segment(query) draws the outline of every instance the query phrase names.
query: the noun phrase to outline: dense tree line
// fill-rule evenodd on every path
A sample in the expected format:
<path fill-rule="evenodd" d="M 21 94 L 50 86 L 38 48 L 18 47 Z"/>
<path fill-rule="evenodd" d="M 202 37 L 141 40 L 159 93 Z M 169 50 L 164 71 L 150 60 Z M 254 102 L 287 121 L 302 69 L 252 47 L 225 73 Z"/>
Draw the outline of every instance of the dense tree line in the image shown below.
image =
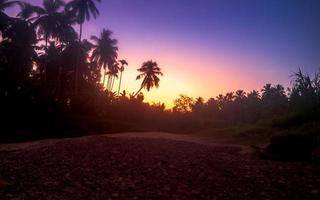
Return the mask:
<path fill-rule="evenodd" d="M 211 98 L 205 102 L 203 98 L 199 97 L 195 99 L 186 95 L 182 95 L 174 101 L 176 102 L 172 112 L 177 112 L 192 116 L 196 120 L 201 121 L 202 124 L 208 124 L 219 126 L 245 124 L 253 124 L 263 120 L 274 120 L 275 124 L 280 121 L 284 123 L 287 121 L 289 127 L 294 124 L 298 125 L 305 122 L 319 119 L 320 111 L 320 72 L 316 73 L 313 78 L 299 70 L 298 72 L 292 75 L 292 87 L 286 89 L 281 85 L 277 85 L 267 84 L 262 88 L 260 92 L 255 90 L 247 93 L 242 90 L 238 90 L 235 92 L 229 92 L 224 95 L 220 94 L 215 98 Z"/>
<path fill-rule="evenodd" d="M 0 46 L 0 93 L 2 126 L 12 132 L 40 131 L 55 132 L 59 130 L 85 130 L 82 126 L 93 127 L 111 127 L 105 121 L 117 115 L 126 116 L 120 113 L 121 108 L 128 108 L 125 104 L 129 105 L 132 114 L 137 107 L 146 106 L 143 102 L 142 88 L 148 90 L 159 86 L 159 76 L 163 75 L 157 63 L 151 60 L 144 62 L 138 72 L 137 80 L 142 79 L 141 86 L 137 93 L 129 94 L 125 91 L 121 92 L 122 75 L 128 63 L 122 59 L 118 60 L 118 53 L 117 40 L 113 38 L 110 30 L 104 29 L 99 36 L 91 36 L 90 40 L 82 38 L 82 33 L 84 28 L 83 24 L 91 18 L 95 18 L 100 14 L 96 6 L 101 0 L 73 0 L 66 3 L 62 0 L 43 0 L 42 6 L 36 6 L 24 1 L 16 1 L 2 0 L 0 4 L 0 31 L 1 35 Z M 21 7 L 17 16 L 8 16 L 5 11 L 12 6 Z M 74 28 L 78 23 L 81 32 L 76 32 Z M 121 100 L 123 106 L 117 106 Z M 120 77 L 118 86 L 116 81 Z"/>
<path fill-rule="evenodd" d="M 138 70 L 137 80 L 142 80 L 141 87 L 131 94 L 125 91 L 121 91 L 122 77 L 128 64 L 126 60 L 118 59 L 118 53 L 117 40 L 113 38 L 110 30 L 104 29 L 99 36 L 93 36 L 89 39 L 83 39 L 82 32 L 84 22 L 100 15 L 96 5 L 101 0 L 73 0 L 66 3 L 61 0 L 43 0 L 42 6 L 36 6 L 26 2 L 0 0 L 0 88 L 1 128 L 5 130 L 1 134 L 0 140 L 9 140 L 64 136 L 111 131 L 144 130 L 183 131 L 187 132 L 212 127 L 218 127 L 258 123 L 263 120 L 278 119 L 284 120 L 281 124 L 292 125 L 319 119 L 320 95 L 320 72 L 313 77 L 299 71 L 293 75 L 292 87 L 286 90 L 283 86 L 266 84 L 260 92 L 255 90 L 247 93 L 242 90 L 227 93 L 205 101 L 201 97 L 194 99 L 185 95 L 175 100 L 175 107 L 171 110 L 166 110 L 164 103 L 152 104 L 144 103 L 143 88 L 148 91 L 154 87 L 159 87 L 159 77 L 163 75 L 157 63 L 151 60 L 144 62 Z M 19 6 L 20 10 L 17 16 L 7 16 L 5 9 L 12 6 Z M 75 32 L 74 27 L 80 25 L 80 33 Z"/>

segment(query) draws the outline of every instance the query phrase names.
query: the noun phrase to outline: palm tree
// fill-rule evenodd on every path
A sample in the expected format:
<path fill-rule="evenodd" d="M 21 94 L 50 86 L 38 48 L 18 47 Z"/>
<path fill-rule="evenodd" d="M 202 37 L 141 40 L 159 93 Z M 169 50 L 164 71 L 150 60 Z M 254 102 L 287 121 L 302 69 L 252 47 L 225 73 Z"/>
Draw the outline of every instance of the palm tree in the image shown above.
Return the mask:
<path fill-rule="evenodd" d="M 114 90 L 113 89 L 115 79 L 118 79 L 119 66 L 118 62 L 115 62 L 111 68 L 106 74 L 108 75 L 108 78 L 107 89 L 110 91 Z"/>
<path fill-rule="evenodd" d="M 9 22 L 10 17 L 6 14 L 4 12 L 6 9 L 11 7 L 14 6 L 14 5 L 19 3 L 19 1 L 0 0 L 0 31 L 2 31 L 8 24 L 8 20 Z"/>
<path fill-rule="evenodd" d="M 39 17 L 39 14 L 40 13 L 42 12 L 42 8 L 38 6 L 35 6 L 29 3 L 25 2 L 19 2 L 20 10 L 20 11 L 17 15 L 17 17 L 28 21 L 32 21 L 38 17 Z M 38 15 L 37 17 L 32 17 L 36 14 Z"/>
<path fill-rule="evenodd" d="M 53 36 L 55 37 L 58 42 L 67 44 L 71 42 L 75 42 L 77 38 L 78 37 L 76 32 L 72 26 L 75 22 L 75 18 L 70 13 L 66 12 L 62 12 L 57 18 L 58 22 Z"/>
<path fill-rule="evenodd" d="M 261 89 L 262 94 L 262 98 L 266 98 L 265 97 L 270 95 L 272 90 L 272 88 L 271 84 L 265 84 L 267 85 L 263 86 L 263 89 Z"/>
<path fill-rule="evenodd" d="M 75 15 L 77 19 L 77 22 L 80 26 L 79 40 L 81 41 L 82 37 L 82 28 L 83 24 L 86 20 L 89 21 L 91 16 L 92 15 L 95 19 L 99 14 L 99 10 L 96 8 L 95 1 L 97 2 L 101 2 L 101 0 L 72 0 L 66 5 L 66 9 Z"/>
<path fill-rule="evenodd" d="M 93 45 L 93 49 L 91 57 L 91 61 L 96 61 L 100 68 L 103 68 L 104 72 L 103 81 L 103 87 L 105 83 L 105 79 L 107 68 L 111 70 L 114 63 L 117 58 L 118 54 L 117 53 L 118 49 L 117 45 L 117 41 L 116 39 L 112 39 L 111 37 L 112 31 L 108 30 L 103 29 L 103 30 L 100 35 L 100 38 L 99 38 L 95 36 L 91 36 L 91 40 L 96 44 Z"/>
<path fill-rule="evenodd" d="M 149 90 L 155 86 L 155 87 L 159 87 L 159 84 L 160 80 L 158 76 L 160 75 L 163 76 L 163 73 L 162 73 L 160 68 L 159 68 L 157 63 L 150 60 L 151 61 L 144 62 L 140 68 L 136 70 L 138 70 L 141 74 L 139 74 L 136 78 L 136 80 L 139 80 L 143 78 L 140 89 L 138 90 L 134 96 L 135 96 L 144 88 L 146 88 L 148 92 Z"/>
<path fill-rule="evenodd" d="M 277 84 L 275 88 L 278 95 L 281 96 L 285 96 L 286 94 L 285 90 L 283 86 L 279 84 Z"/>
<path fill-rule="evenodd" d="M 99 10 L 96 7 L 94 1 L 101 2 L 101 0 L 72 0 L 66 5 L 65 9 L 71 13 L 77 18 L 77 22 L 80 26 L 79 35 L 79 40 L 81 43 L 82 37 L 82 30 L 83 24 L 86 20 L 89 21 L 92 14 L 95 19 L 99 14 Z M 79 58 L 77 58 L 77 62 L 75 68 L 75 94 L 77 93 L 78 87 L 79 71 L 78 67 L 79 63 Z"/>
<path fill-rule="evenodd" d="M 245 92 L 242 90 L 237 90 L 236 93 L 235 97 L 237 101 L 238 100 L 242 100 L 246 98 L 246 92 Z"/>
<path fill-rule="evenodd" d="M 34 23 L 34 27 L 38 27 L 38 34 L 40 37 L 44 37 L 45 43 L 45 55 L 46 53 L 47 55 L 49 38 L 51 37 L 55 37 L 59 36 L 57 28 L 58 27 L 60 22 L 61 22 L 61 15 L 60 11 L 64 5 L 65 4 L 63 0 L 43 0 L 42 6 L 44 6 L 36 9 L 38 16 Z M 45 59 L 45 63 L 43 69 L 44 70 L 39 73 L 43 75 L 43 79 L 45 83 L 46 81 L 46 77 L 47 59 Z"/>
<path fill-rule="evenodd" d="M 14 1 L 4 0 L 0 0 L 0 12 L 1 14 L 5 14 L 4 12 L 6 9 L 11 7 L 14 6 L 14 5 L 19 3 L 21 1 Z"/>
<path fill-rule="evenodd" d="M 61 0 L 44 0 L 43 2 L 43 6 L 44 7 L 39 10 L 38 9 L 39 18 L 35 21 L 35 25 L 38 26 L 38 33 L 40 36 L 44 36 L 46 50 L 48 46 L 48 41 L 50 37 L 57 35 L 57 31 L 56 29 L 60 21 L 61 15 L 60 10 L 63 6 L 65 1 Z"/>
<path fill-rule="evenodd" d="M 127 62 L 127 61 L 123 59 L 121 60 L 119 60 L 119 61 L 121 65 L 120 70 L 119 68 L 120 73 L 120 77 L 118 89 L 118 97 L 119 95 L 121 86 L 122 78 L 122 74 L 124 70 L 124 66 L 129 64 Z"/>

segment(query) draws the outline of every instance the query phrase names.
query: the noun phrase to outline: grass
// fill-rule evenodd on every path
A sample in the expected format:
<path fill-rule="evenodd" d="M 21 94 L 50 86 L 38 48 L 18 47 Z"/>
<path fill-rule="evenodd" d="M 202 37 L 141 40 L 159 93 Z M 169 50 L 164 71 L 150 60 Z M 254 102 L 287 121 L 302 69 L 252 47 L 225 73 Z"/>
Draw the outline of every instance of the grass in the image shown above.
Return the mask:
<path fill-rule="evenodd" d="M 223 128 L 217 128 L 207 129 L 197 132 L 192 135 L 194 135 L 209 141 L 220 143 L 238 144 L 247 145 L 259 145 L 268 143 L 270 139 L 275 131 L 270 128 L 266 127 L 259 126 L 253 125 L 244 125 L 240 126 L 234 126 Z"/>

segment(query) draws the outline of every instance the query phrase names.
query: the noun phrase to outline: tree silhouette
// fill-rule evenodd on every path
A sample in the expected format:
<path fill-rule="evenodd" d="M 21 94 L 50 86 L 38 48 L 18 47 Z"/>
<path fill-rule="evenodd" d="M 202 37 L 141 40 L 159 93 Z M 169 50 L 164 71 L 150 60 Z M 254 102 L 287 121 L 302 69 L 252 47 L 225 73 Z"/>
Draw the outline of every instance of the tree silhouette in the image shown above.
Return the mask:
<path fill-rule="evenodd" d="M 57 29 L 56 29 L 60 21 L 61 13 L 59 12 L 62 8 L 64 6 L 64 2 L 61 0 L 44 0 L 43 3 L 43 8 L 39 9 L 38 12 L 40 16 L 39 17 L 35 22 L 35 26 L 39 27 L 38 28 L 38 32 L 39 36 L 44 36 L 45 44 L 45 46 L 47 49 L 49 38 L 57 35 Z"/>
<path fill-rule="evenodd" d="M 112 66 L 107 72 L 106 75 L 107 73 L 108 77 L 107 89 L 112 92 L 114 84 L 115 79 L 118 79 L 119 66 L 118 62 L 115 61 L 115 62 Z"/>
<path fill-rule="evenodd" d="M 4 11 L 8 8 L 9 8 L 19 3 L 19 1 L 0 0 L 0 31 L 4 29 L 8 24 L 7 23 L 9 22 L 10 18 Z"/>
<path fill-rule="evenodd" d="M 111 70 L 116 60 L 118 55 L 117 50 L 118 52 L 117 41 L 117 40 L 111 38 L 112 31 L 103 29 L 101 33 L 99 38 L 95 36 L 91 36 L 91 40 L 94 42 L 93 47 L 93 51 L 91 57 L 91 61 L 96 61 L 100 68 L 104 69 L 103 80 L 103 87 L 105 84 L 105 79 L 107 68 Z"/>
<path fill-rule="evenodd" d="M 30 22 L 33 21 L 38 18 L 40 13 L 43 11 L 41 7 L 32 5 L 32 4 L 25 2 L 19 2 L 18 4 L 20 7 L 20 12 L 18 12 L 17 17 L 21 18 L 22 19 L 30 21 Z M 38 16 L 33 16 L 36 15 Z"/>
<path fill-rule="evenodd" d="M 71 0 L 66 6 L 66 10 L 70 11 L 75 17 L 76 15 L 77 22 L 80 26 L 79 37 L 80 42 L 82 38 L 82 27 L 84 23 L 86 20 L 89 21 L 91 16 L 91 15 L 95 18 L 99 15 L 99 11 L 96 7 L 95 3 L 93 2 L 101 2 L 101 0 Z"/>
<path fill-rule="evenodd" d="M 45 48 L 44 51 L 46 52 L 48 49 L 48 44 L 50 37 L 55 37 L 58 35 L 57 31 L 57 27 L 59 23 L 61 18 L 60 17 L 61 13 L 59 12 L 62 8 L 64 4 L 65 3 L 61 0 L 43 0 L 43 7 L 37 10 L 39 17 L 35 20 L 34 25 L 39 28 L 38 29 L 38 36 L 40 37 L 44 37 L 45 44 Z M 46 68 L 47 68 L 46 64 L 45 64 L 42 71 L 39 73 L 43 76 L 40 77 L 46 82 Z"/>
<path fill-rule="evenodd" d="M 120 72 L 120 76 L 118 90 L 118 97 L 120 93 L 120 91 L 122 80 L 122 74 L 125 68 L 123 67 L 126 65 L 128 65 L 127 61 L 123 59 L 121 60 L 119 60 L 119 61 L 121 65 L 119 70 Z"/>
<path fill-rule="evenodd" d="M 173 111 L 185 113 L 193 111 L 192 110 L 192 108 L 194 104 L 194 100 L 193 98 L 186 95 L 182 95 L 182 93 L 178 98 L 174 100 L 174 104 Z"/>
<path fill-rule="evenodd" d="M 136 77 L 136 81 L 137 80 L 143 79 L 140 89 L 136 92 L 135 96 L 144 88 L 148 89 L 146 90 L 148 91 L 155 86 L 155 87 L 159 87 L 159 84 L 160 80 L 158 76 L 163 76 L 163 73 L 162 73 L 160 68 L 159 68 L 157 63 L 150 60 L 151 61 L 144 62 L 140 68 L 137 71 L 141 73 Z"/>
<path fill-rule="evenodd" d="M 79 33 L 79 40 L 81 43 L 82 37 L 82 31 L 83 25 L 86 20 L 89 21 L 92 14 L 95 19 L 99 14 L 99 10 L 96 7 L 94 1 L 101 2 L 101 0 L 72 0 L 66 5 L 65 9 L 75 16 L 78 24 L 79 24 L 80 28 Z M 79 75 L 78 62 L 75 67 L 75 94 L 77 93 L 78 89 L 78 83 Z"/>
<path fill-rule="evenodd" d="M 2 15 L 6 15 L 4 12 L 6 9 L 11 7 L 14 6 L 14 5 L 19 3 L 19 1 L 2 0 L 0 0 L 0 1 L 0 14 Z"/>

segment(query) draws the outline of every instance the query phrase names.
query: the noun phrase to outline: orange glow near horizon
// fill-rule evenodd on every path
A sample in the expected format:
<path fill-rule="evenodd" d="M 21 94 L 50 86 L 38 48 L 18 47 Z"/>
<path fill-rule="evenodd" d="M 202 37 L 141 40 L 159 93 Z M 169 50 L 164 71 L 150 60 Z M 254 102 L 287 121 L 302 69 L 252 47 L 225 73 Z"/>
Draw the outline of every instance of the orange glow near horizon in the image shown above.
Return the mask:
<path fill-rule="evenodd" d="M 247 63 L 246 58 L 230 53 L 228 57 L 213 52 L 214 57 L 199 54 L 189 51 L 182 47 L 178 49 L 173 47 L 165 48 L 160 44 L 155 44 L 156 49 L 145 46 L 146 47 L 135 48 L 126 46 L 122 47 L 120 43 L 120 48 L 119 59 L 126 59 L 130 65 L 125 68 L 121 90 L 125 90 L 129 93 L 135 92 L 140 88 L 141 80 L 136 80 L 137 70 L 143 62 L 151 59 L 156 61 L 164 74 L 160 79 L 160 88 L 153 88 L 148 92 L 144 89 L 145 102 L 153 103 L 164 102 L 167 108 L 173 108 L 174 99 L 178 98 L 180 94 L 185 94 L 195 98 L 200 96 L 206 99 L 222 94 L 239 89 L 250 91 L 254 89 L 260 90 L 265 83 L 266 79 L 256 79 L 268 73 L 265 71 L 254 71 L 246 66 L 254 63 Z M 277 80 L 269 80 L 272 84 L 280 83 L 288 86 L 288 82 L 281 82 Z M 115 86 L 119 83 L 117 79 Z M 268 77 L 270 78 L 270 72 L 269 72 Z M 132 51 L 133 48 L 137 50 Z"/>
<path fill-rule="evenodd" d="M 314 2 L 296 2 L 289 5 L 285 2 L 269 1 L 261 4 L 255 1 L 245 4 L 235 1 L 207 1 L 201 4 L 195 1 L 170 1 L 170 4 L 163 1 L 105 1 L 98 4 L 100 12 L 99 18 L 83 23 L 83 38 L 89 39 L 93 35 L 99 36 L 100 32 L 105 28 L 113 31 L 112 37 L 118 40 L 119 54 L 119 59 L 126 59 L 129 65 L 124 70 L 121 91 L 125 90 L 129 93 L 136 92 L 140 87 L 141 80 L 136 80 L 137 70 L 142 63 L 151 59 L 157 62 L 164 74 L 160 79 L 160 88 L 151 88 L 151 91 L 142 90 L 146 102 L 164 102 L 167 108 L 172 108 L 174 100 L 181 94 L 197 97 L 201 96 L 205 99 L 240 89 L 248 92 L 254 89 L 259 90 L 267 83 L 276 84 L 282 84 L 286 89 L 290 84 L 290 75 L 300 68 L 309 73 L 313 73 L 320 65 L 319 54 L 320 41 L 319 37 L 319 5 Z M 19 7 L 13 7 L 7 10 L 12 16 L 16 16 Z M 36 0 L 27 1 L 40 6 L 42 1 Z M 117 91 L 119 80 L 115 80 L 114 91 Z M 79 33 L 79 25 L 74 27 Z"/>

